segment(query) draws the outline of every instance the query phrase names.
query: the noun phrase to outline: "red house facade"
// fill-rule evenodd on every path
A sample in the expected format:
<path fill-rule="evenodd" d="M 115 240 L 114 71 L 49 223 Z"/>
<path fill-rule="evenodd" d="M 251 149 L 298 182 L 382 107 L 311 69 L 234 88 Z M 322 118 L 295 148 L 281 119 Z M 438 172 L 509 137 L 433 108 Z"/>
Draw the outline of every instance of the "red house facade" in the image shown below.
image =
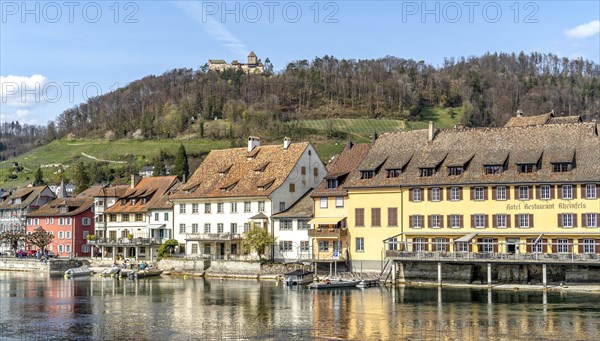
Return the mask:
<path fill-rule="evenodd" d="M 60 257 L 90 257 L 90 247 L 87 241 L 87 236 L 94 233 L 94 198 L 84 197 L 77 197 L 75 198 L 58 198 L 43 206 L 31 213 L 27 214 L 26 233 L 29 234 L 34 232 L 37 228 L 41 228 L 53 234 L 54 238 L 51 244 L 47 246 L 46 250 L 51 251 Z M 29 249 L 38 249 L 33 245 L 28 245 Z"/>

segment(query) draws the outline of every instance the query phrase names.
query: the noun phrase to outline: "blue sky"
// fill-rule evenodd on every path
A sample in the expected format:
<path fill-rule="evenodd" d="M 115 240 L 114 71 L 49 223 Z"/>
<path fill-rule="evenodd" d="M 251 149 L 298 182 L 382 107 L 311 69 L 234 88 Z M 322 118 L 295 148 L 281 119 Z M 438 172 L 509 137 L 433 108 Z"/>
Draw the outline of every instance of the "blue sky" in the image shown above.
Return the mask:
<path fill-rule="evenodd" d="M 269 58 L 277 71 L 292 61 L 326 55 L 354 59 L 377 58 L 388 55 L 425 61 L 440 66 L 447 57 L 477 56 L 487 52 L 532 52 L 551 53 L 566 57 L 583 57 L 600 64 L 600 6 L 598 1 L 308 1 L 179 1 L 85 1 L 29 2 L 0 0 L 0 121 L 18 120 L 22 123 L 43 124 L 55 119 L 64 109 L 77 105 L 89 97 L 107 92 L 148 75 L 158 75 L 170 69 L 186 67 L 197 69 L 210 59 L 244 60 L 251 49 L 262 59 Z"/>

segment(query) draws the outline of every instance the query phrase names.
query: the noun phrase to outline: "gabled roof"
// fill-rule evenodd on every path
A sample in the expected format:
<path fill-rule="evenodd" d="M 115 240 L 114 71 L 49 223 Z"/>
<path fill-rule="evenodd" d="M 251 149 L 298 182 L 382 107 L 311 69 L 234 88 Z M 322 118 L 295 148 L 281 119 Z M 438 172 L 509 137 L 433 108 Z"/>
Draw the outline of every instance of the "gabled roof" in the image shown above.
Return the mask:
<path fill-rule="evenodd" d="M 598 182 L 600 178 L 600 137 L 595 123 L 576 123 L 572 124 L 548 124 L 491 128 L 459 128 L 438 130 L 433 141 L 428 141 L 428 129 L 412 131 L 383 134 L 371 148 L 364 160 L 387 158 L 382 168 L 371 179 L 362 179 L 358 168 L 351 173 L 346 181 L 346 188 L 466 184 L 554 182 Z M 387 177 L 387 164 L 400 162 L 396 159 L 404 159 L 406 154 L 415 154 L 398 177 Z M 419 168 L 429 164 L 431 160 L 439 160 L 444 151 L 448 151 L 448 157 L 442 160 L 440 169 L 431 176 L 421 176 Z M 573 169 L 567 172 L 553 173 L 552 162 L 574 162 Z M 470 159 L 462 175 L 449 175 L 447 167 L 464 161 Z M 532 173 L 520 173 L 518 164 L 535 164 L 539 162 L 541 167 Z M 485 174 L 485 165 L 502 165 L 506 163 L 506 168 L 499 174 Z"/>
<path fill-rule="evenodd" d="M 122 194 L 114 205 L 106 209 L 106 213 L 137 213 L 146 212 L 151 208 L 165 207 L 169 204 L 160 200 L 169 200 L 160 198 L 167 194 L 170 189 L 178 183 L 177 176 L 161 176 L 159 177 L 148 177 L 141 179 L 139 183 L 132 189 L 128 189 L 124 194 Z M 135 204 L 132 206 L 132 199 L 135 199 Z"/>
<path fill-rule="evenodd" d="M 346 179 L 349 174 L 357 169 L 371 148 L 372 144 L 356 144 L 352 145 L 351 143 L 346 146 L 340 155 L 336 157 L 328 167 L 328 174 L 311 195 L 312 197 L 329 196 L 342 196 L 347 193 L 345 181 L 341 181 L 337 189 L 328 189 L 327 186 L 328 180 L 334 177 L 340 180 Z"/>
<path fill-rule="evenodd" d="M 272 217 L 273 219 L 292 218 L 313 218 L 313 200 L 311 197 L 312 189 L 311 189 L 308 191 L 290 207 L 286 210 L 273 215 Z"/>
<path fill-rule="evenodd" d="M 47 187 L 48 186 L 37 186 L 33 187 L 29 187 L 23 188 L 18 189 L 14 192 L 1 203 L 0 204 L 0 210 L 5 209 L 19 209 L 24 208 L 30 206 Z M 21 198 L 21 202 L 17 204 L 11 204 L 12 201 L 17 198 Z"/>
<path fill-rule="evenodd" d="M 529 126 L 533 125 L 554 124 L 567 124 L 582 123 L 581 116 L 577 115 L 569 116 L 555 116 L 553 110 L 552 112 L 540 115 L 530 116 L 521 116 L 511 117 L 504 127 Z"/>
<path fill-rule="evenodd" d="M 36 210 L 32 212 L 27 214 L 28 217 L 39 217 L 62 216 L 75 216 L 87 210 L 94 205 L 94 197 L 72 197 L 70 198 L 57 198 Z M 66 207 L 68 208 L 67 212 L 61 213 L 61 207 Z"/>
<path fill-rule="evenodd" d="M 287 150 L 281 145 L 268 145 L 255 147 L 250 153 L 246 148 L 235 148 L 220 150 L 212 150 L 190 178 L 181 190 L 172 195 L 171 199 L 202 198 L 235 197 L 267 196 L 282 185 L 287 177 L 291 174 L 300 158 L 310 144 L 309 142 L 291 143 Z M 255 170 L 266 165 L 261 172 Z M 226 173 L 221 172 L 225 169 L 228 169 Z M 314 158 L 319 158 L 315 153 Z"/>
<path fill-rule="evenodd" d="M 119 197 L 123 195 L 126 191 L 130 189 L 130 185 L 120 185 L 116 186 L 102 185 L 93 186 L 83 192 L 90 196 L 97 197 Z"/>

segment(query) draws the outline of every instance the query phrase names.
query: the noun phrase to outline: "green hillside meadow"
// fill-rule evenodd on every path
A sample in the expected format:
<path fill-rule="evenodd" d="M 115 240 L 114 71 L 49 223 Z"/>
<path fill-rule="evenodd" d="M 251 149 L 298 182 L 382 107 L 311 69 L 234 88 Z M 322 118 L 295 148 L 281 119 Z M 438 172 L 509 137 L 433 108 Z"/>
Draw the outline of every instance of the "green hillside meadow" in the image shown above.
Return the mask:
<path fill-rule="evenodd" d="M 90 139 L 68 140 L 64 139 L 54 141 L 24 154 L 0 163 L 0 186 L 4 188 L 23 186 L 33 181 L 37 168 L 42 167 L 44 179 L 52 183 L 56 178 L 55 173 L 60 165 L 64 166 L 67 177 L 70 178 L 72 166 L 79 162 L 87 163 L 101 161 L 105 162 L 112 168 L 120 168 L 132 164 L 138 168 L 150 163 L 162 150 L 173 156 L 182 142 L 190 159 L 197 161 L 189 163 L 193 166 L 197 164 L 204 155 L 213 149 L 231 148 L 231 141 L 226 139 L 146 140 L 136 140 L 126 139 L 113 141 L 98 139 L 94 140 Z M 303 129 L 310 134 L 305 138 L 313 143 L 322 160 L 326 163 L 335 155 L 342 151 L 348 139 L 358 142 L 369 142 L 373 132 L 382 133 L 426 128 L 429 120 L 435 121 L 437 127 L 451 127 L 460 121 L 462 110 L 455 108 L 453 118 L 447 109 L 435 108 L 427 108 L 421 115 L 421 122 L 407 122 L 403 120 L 385 119 L 322 119 L 294 121 L 289 124 Z M 206 123 L 210 130 L 212 125 L 225 123 L 216 121 Z M 19 172 L 15 172 L 14 162 L 24 169 Z M 15 174 L 17 179 L 9 179 L 10 174 Z"/>

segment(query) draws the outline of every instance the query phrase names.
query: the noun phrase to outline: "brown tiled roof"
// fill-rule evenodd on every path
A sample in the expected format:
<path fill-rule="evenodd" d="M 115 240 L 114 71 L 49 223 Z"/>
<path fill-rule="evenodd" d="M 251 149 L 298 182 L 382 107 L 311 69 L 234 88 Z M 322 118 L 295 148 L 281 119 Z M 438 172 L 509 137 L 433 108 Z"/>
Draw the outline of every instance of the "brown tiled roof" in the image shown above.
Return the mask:
<path fill-rule="evenodd" d="M 150 177 L 142 178 L 138 184 L 133 189 L 129 189 L 124 194 L 120 196 L 116 203 L 112 206 L 106 209 L 106 213 L 136 213 L 147 212 L 149 208 L 154 208 L 155 203 L 159 208 L 161 204 L 159 202 L 168 192 L 178 181 L 176 176 L 161 176 L 159 177 Z M 131 205 L 131 199 L 136 199 L 135 205 Z"/>
<path fill-rule="evenodd" d="M 115 186 L 99 185 L 97 186 L 93 186 L 86 190 L 87 195 L 95 197 L 121 197 L 126 191 L 130 189 L 130 185 L 121 185 Z"/>
<path fill-rule="evenodd" d="M 328 168 L 328 175 L 311 194 L 312 197 L 329 196 L 344 196 L 347 192 L 345 182 L 347 175 L 353 171 L 362 163 L 363 159 L 367 154 L 373 144 L 367 143 L 369 144 L 354 144 L 351 148 L 347 145 L 340 155 L 335 158 Z M 327 178 L 330 178 L 335 175 L 339 176 L 341 181 L 340 185 L 335 189 L 327 189 Z"/>
<path fill-rule="evenodd" d="M 77 197 L 95 197 L 98 192 L 107 185 L 94 185 L 90 187 L 78 194 Z"/>
<path fill-rule="evenodd" d="M 553 115 L 551 112 L 546 114 L 539 115 L 533 116 L 519 116 L 511 117 L 504 127 L 530 126 L 533 125 L 542 125 L 547 123 Z"/>
<path fill-rule="evenodd" d="M 288 218 L 309 218 L 313 217 L 313 199 L 311 198 L 311 194 L 313 190 L 311 189 L 306 193 L 295 203 L 291 207 L 286 210 L 273 215 L 272 217 L 275 219 Z"/>
<path fill-rule="evenodd" d="M 309 141 L 300 143 L 292 143 L 286 151 L 281 144 L 260 146 L 256 147 L 249 153 L 246 148 L 236 148 L 220 150 L 212 150 L 190 178 L 188 182 L 176 193 L 171 196 L 171 199 L 215 197 L 233 197 L 266 196 L 282 185 L 285 180 L 294 169 L 301 156 L 309 145 Z M 273 181 L 267 189 L 259 189 L 260 185 L 265 185 Z M 256 170 L 266 164 L 266 167 L 261 171 Z M 229 168 L 225 174 L 218 172 Z"/>
<path fill-rule="evenodd" d="M 552 117 L 548 120 L 547 124 L 568 124 L 581 123 L 582 121 L 581 116 L 577 115 L 574 116 L 553 117 Z"/>
<path fill-rule="evenodd" d="M 26 215 L 29 217 L 58 216 L 75 216 L 85 211 L 94 205 L 94 197 L 75 197 L 73 198 L 59 198 L 55 199 L 47 204 L 32 212 Z M 65 214 L 60 212 L 60 207 L 68 206 L 68 210 Z"/>
<path fill-rule="evenodd" d="M 387 154 L 387 160 L 372 179 L 362 179 L 359 169 L 354 170 L 348 177 L 346 187 L 373 187 L 460 184 L 560 182 L 598 182 L 600 178 L 600 139 L 595 123 L 578 123 L 574 124 L 552 124 L 491 128 L 467 128 L 439 130 L 433 141 L 428 141 L 428 129 L 393 133 L 381 135 L 362 162 L 368 162 L 372 159 L 379 160 Z M 442 163 L 435 174 L 429 177 L 420 177 L 419 168 L 429 160 L 432 154 L 435 160 L 445 153 L 450 155 Z M 473 156 L 463 174 L 456 176 L 448 176 L 448 166 L 454 164 L 453 155 Z M 387 178 L 388 163 L 397 163 L 396 158 L 404 159 L 407 154 L 415 154 L 401 174 L 395 178 Z M 551 162 L 568 162 L 572 155 L 575 159 L 575 166 L 571 171 L 553 174 Z M 542 168 L 532 173 L 519 173 L 517 163 L 536 163 L 539 159 Z M 488 175 L 484 174 L 484 165 L 502 164 L 506 162 L 507 168 L 500 174 Z"/>
<path fill-rule="evenodd" d="M 0 204 L 0 210 L 5 209 L 17 209 L 24 208 L 32 204 L 37 197 L 41 194 L 43 190 L 47 188 L 47 186 L 37 186 L 35 187 L 27 187 L 18 189 L 14 192 Z M 11 204 L 11 201 L 17 198 L 21 198 L 21 202 L 18 204 Z"/>

